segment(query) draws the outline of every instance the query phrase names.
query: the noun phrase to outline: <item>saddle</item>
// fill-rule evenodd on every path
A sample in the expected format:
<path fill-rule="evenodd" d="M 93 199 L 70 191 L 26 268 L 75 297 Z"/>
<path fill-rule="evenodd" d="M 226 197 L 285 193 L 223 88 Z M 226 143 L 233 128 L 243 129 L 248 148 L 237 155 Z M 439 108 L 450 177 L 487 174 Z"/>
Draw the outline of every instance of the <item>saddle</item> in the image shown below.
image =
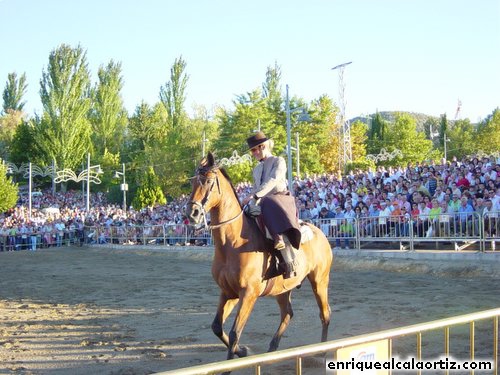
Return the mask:
<path fill-rule="evenodd" d="M 264 276 L 264 280 L 268 280 L 283 274 L 286 272 L 286 266 L 281 251 L 274 249 L 273 245 L 274 241 L 272 236 L 264 223 L 263 217 L 255 211 L 245 211 L 248 217 L 254 220 L 260 231 L 268 241 L 269 245 L 267 249 L 270 255 L 270 263 L 265 275 Z M 299 220 L 301 235 L 301 243 L 305 243 L 311 240 L 314 235 L 312 229 L 303 221 Z"/>

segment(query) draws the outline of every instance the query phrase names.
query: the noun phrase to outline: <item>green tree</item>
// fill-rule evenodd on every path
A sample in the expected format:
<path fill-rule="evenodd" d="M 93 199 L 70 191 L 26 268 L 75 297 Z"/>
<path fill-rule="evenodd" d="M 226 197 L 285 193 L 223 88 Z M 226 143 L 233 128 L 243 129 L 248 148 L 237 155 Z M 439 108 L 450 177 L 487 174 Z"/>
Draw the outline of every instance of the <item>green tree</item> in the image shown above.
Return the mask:
<path fill-rule="evenodd" d="M 26 102 L 22 101 L 23 97 L 26 93 L 27 87 L 27 82 L 26 75 L 24 72 L 18 79 L 16 71 L 8 74 L 8 78 L 3 93 L 3 110 L 6 114 L 9 110 L 16 111 L 23 111 L 24 106 Z"/>
<path fill-rule="evenodd" d="M 447 134 L 446 134 L 449 141 L 447 152 L 447 158 L 450 159 L 454 156 L 459 157 L 466 155 L 471 155 L 477 151 L 477 142 L 476 131 L 468 119 L 463 120 L 459 120 L 454 123 L 452 127 L 448 128 Z"/>
<path fill-rule="evenodd" d="M 321 136 L 323 141 L 318 145 L 319 159 L 324 171 L 332 173 L 335 172 L 340 173 L 341 166 L 340 149 L 340 124 L 337 122 L 339 110 L 335 105 L 331 98 L 323 94 L 318 100 L 313 101 L 311 108 L 312 112 L 313 112 L 314 122 L 319 124 L 324 129 L 324 133 Z M 308 140 L 303 141 L 307 142 Z"/>
<path fill-rule="evenodd" d="M 170 81 L 160 88 L 160 99 L 166 109 L 168 114 L 169 124 L 172 129 L 175 129 L 181 126 L 186 116 L 184 106 L 186 97 L 185 92 L 187 86 L 187 82 L 189 78 L 184 72 L 187 64 L 182 58 L 182 56 L 176 59 L 170 71 Z"/>
<path fill-rule="evenodd" d="M 3 213 L 12 208 L 16 205 L 18 197 L 18 186 L 14 183 L 10 177 L 7 177 L 7 170 L 6 166 L 2 163 L 0 163 L 0 213 Z"/>
<path fill-rule="evenodd" d="M 106 67 L 101 66 L 98 71 L 98 82 L 93 92 L 93 105 L 90 114 L 90 119 L 93 131 L 92 137 L 93 145 L 98 155 L 104 155 L 105 150 L 115 153 L 119 151 L 123 139 L 125 126 L 127 122 L 127 114 L 121 96 L 121 91 L 123 87 L 123 80 L 121 76 L 121 63 L 116 63 L 111 60 Z"/>
<path fill-rule="evenodd" d="M 164 191 L 170 196 L 176 196 L 188 189 L 187 179 L 193 172 L 194 165 L 199 159 L 200 144 L 205 123 L 198 121 L 191 121 L 188 117 L 184 107 L 185 103 L 185 92 L 189 76 L 185 73 L 186 63 L 181 57 L 176 59 L 170 70 L 170 80 L 160 90 L 160 100 L 166 110 L 166 136 L 158 142 L 157 151 L 154 156 L 155 173 L 163 177 L 160 181 Z"/>
<path fill-rule="evenodd" d="M 138 210 L 147 207 L 153 207 L 156 205 L 161 205 L 166 204 L 166 199 L 159 185 L 158 179 L 152 167 L 149 167 L 138 189 L 134 199 L 132 203 L 133 207 Z"/>
<path fill-rule="evenodd" d="M 385 120 L 378 111 L 373 118 L 371 122 L 371 127 L 368 133 L 368 140 L 367 149 L 368 153 L 373 154 L 378 154 L 384 146 L 386 137 L 388 132 L 388 122 Z"/>
<path fill-rule="evenodd" d="M 390 160 L 384 161 L 380 164 L 391 165 L 405 165 L 409 162 L 413 162 L 434 159 L 438 156 L 433 152 L 432 141 L 425 138 L 425 133 L 417 131 L 415 118 L 406 113 L 400 113 L 396 115 L 395 123 L 390 125 L 390 128 L 385 138 L 385 142 L 384 146 L 388 152 L 392 152 L 397 149 L 401 151 L 402 155 Z"/>
<path fill-rule="evenodd" d="M 283 99 L 281 93 L 281 69 L 275 61 L 274 67 L 268 67 L 266 73 L 266 80 L 262 86 L 263 90 L 263 96 L 266 100 L 267 105 L 272 113 L 279 113 L 283 107 Z"/>
<path fill-rule="evenodd" d="M 365 161 L 367 153 L 366 145 L 368 129 L 368 125 L 361 121 L 357 121 L 351 124 L 350 133 L 351 138 L 352 154 L 352 161 L 358 163 Z"/>
<path fill-rule="evenodd" d="M 35 130 L 37 145 L 49 163 L 54 157 L 59 168 L 74 168 L 79 165 L 89 150 L 91 144 L 90 140 L 91 128 L 88 115 L 91 106 L 90 91 L 90 75 L 87 65 L 86 54 L 79 45 L 76 49 L 64 44 L 50 53 L 47 70 L 42 74 L 40 94 L 43 107 L 43 115 Z"/>
<path fill-rule="evenodd" d="M 149 150 L 154 147 L 156 143 L 160 142 L 166 135 L 166 129 L 165 125 L 166 119 L 166 114 L 163 106 L 158 105 L 152 108 L 148 103 L 143 102 L 137 106 L 134 113 L 129 121 L 128 128 L 128 135 L 129 137 L 127 141 L 128 147 L 132 147 L 133 152 L 138 150 L 142 151 Z"/>
<path fill-rule="evenodd" d="M 477 131 L 476 148 L 475 150 L 480 150 L 488 154 L 492 154 L 500 150 L 500 109 L 496 108 L 486 119 L 479 124 Z"/>
<path fill-rule="evenodd" d="M 333 117 L 334 111 L 331 100 L 326 96 L 321 96 L 317 101 L 313 101 L 310 106 L 300 105 L 310 117 L 312 121 L 298 121 L 300 118 L 300 111 L 298 117 L 292 116 L 292 134 L 292 138 L 296 138 L 298 132 L 299 140 L 300 168 L 301 175 L 315 173 L 321 173 L 325 171 L 323 152 L 329 148 L 332 135 L 330 119 Z M 293 165 L 296 170 L 296 163 L 294 159 Z M 292 147 L 297 146 L 292 141 Z"/>
<path fill-rule="evenodd" d="M 40 165 L 44 165 L 42 155 L 38 155 L 38 151 L 35 145 L 35 132 L 33 124 L 37 120 L 36 118 L 28 121 L 22 121 L 21 124 L 17 127 L 11 143 L 9 160 L 16 164 L 20 164 L 30 162 Z"/>
<path fill-rule="evenodd" d="M 5 159 L 10 159 L 12 142 L 15 134 L 19 126 L 23 121 L 23 114 L 21 111 L 8 108 L 4 115 L 0 117 L 0 158 Z"/>

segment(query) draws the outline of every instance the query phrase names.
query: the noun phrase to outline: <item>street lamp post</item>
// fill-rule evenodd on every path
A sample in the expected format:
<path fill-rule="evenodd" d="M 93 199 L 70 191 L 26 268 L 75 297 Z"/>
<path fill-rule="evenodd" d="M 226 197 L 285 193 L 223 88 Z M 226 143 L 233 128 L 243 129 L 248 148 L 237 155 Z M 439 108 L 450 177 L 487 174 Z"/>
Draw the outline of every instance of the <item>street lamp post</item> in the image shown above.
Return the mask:
<path fill-rule="evenodd" d="M 287 138 L 287 157 L 288 187 L 290 192 L 293 193 L 292 188 L 292 157 L 291 153 L 292 149 L 291 144 L 291 114 L 297 112 L 301 112 L 297 120 L 299 122 L 310 122 L 311 118 L 304 108 L 300 107 L 292 109 L 290 109 L 288 86 L 286 84 L 286 100 L 285 104 L 286 114 Z M 297 149 L 296 147 L 297 155 L 297 176 L 300 176 L 299 156 L 298 131 L 297 133 Z"/>
<path fill-rule="evenodd" d="M 443 137 L 444 143 L 444 154 L 445 164 L 447 161 L 447 142 L 451 140 L 448 138 L 447 137 L 446 132 L 444 132 L 443 135 L 444 139 Z"/>
<path fill-rule="evenodd" d="M 286 119 L 287 141 L 287 158 L 288 186 L 289 192 L 293 194 L 292 185 L 292 167 L 291 144 L 291 119 L 289 97 L 289 87 L 287 83 L 286 88 L 286 99 L 285 103 L 286 113 Z"/>
<path fill-rule="evenodd" d="M 28 211 L 29 218 L 31 221 L 32 213 L 32 180 L 33 176 L 47 177 L 47 176 L 51 175 L 53 180 L 53 186 L 54 184 L 54 167 L 41 167 L 34 165 L 29 161 L 28 164 L 24 163 L 19 167 L 12 163 L 7 162 L 7 173 L 12 174 L 21 174 L 24 178 L 28 179 Z"/>
<path fill-rule="evenodd" d="M 86 181 L 87 185 L 86 194 L 86 209 L 88 213 L 90 206 L 90 183 L 100 184 L 101 182 L 99 175 L 103 173 L 100 165 L 90 166 L 90 152 L 87 155 L 87 169 L 82 170 L 82 172 L 77 176 L 73 170 L 69 169 L 65 169 L 56 171 L 56 177 L 54 180 L 55 183 L 59 183 L 64 182 L 71 180 L 77 182 L 82 182 Z"/>
<path fill-rule="evenodd" d="M 28 184 L 29 200 L 29 218 L 31 222 L 32 214 L 32 164 L 33 163 L 29 162 L 29 180 Z"/>
<path fill-rule="evenodd" d="M 296 132 L 296 168 L 297 178 L 300 179 L 300 158 L 299 139 L 299 132 Z"/>
<path fill-rule="evenodd" d="M 102 171 L 100 165 L 91 166 L 90 163 L 90 153 L 88 153 L 87 156 L 87 166 L 86 181 L 87 185 L 86 187 L 87 191 L 86 198 L 86 211 L 89 212 L 90 206 L 90 191 L 91 169 L 95 168 L 97 170 L 96 173 L 101 175 Z"/>
<path fill-rule="evenodd" d="M 123 209 L 125 213 L 127 211 L 126 194 L 127 190 L 128 192 L 128 184 L 126 183 L 125 172 L 125 163 L 122 163 L 122 172 L 115 171 L 115 178 L 119 178 L 119 176 L 122 176 L 123 178 L 122 183 L 120 186 L 120 188 L 123 192 Z"/>

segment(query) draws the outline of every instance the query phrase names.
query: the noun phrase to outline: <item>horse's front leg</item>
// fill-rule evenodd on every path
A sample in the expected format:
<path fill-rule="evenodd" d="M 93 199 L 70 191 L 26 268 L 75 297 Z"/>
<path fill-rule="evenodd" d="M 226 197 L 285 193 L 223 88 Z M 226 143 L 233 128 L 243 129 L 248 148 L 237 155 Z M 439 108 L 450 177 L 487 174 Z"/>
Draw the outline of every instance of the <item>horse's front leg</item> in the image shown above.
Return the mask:
<path fill-rule="evenodd" d="M 235 298 L 229 299 L 224 293 L 220 293 L 219 302 L 216 315 L 213 321 L 212 325 L 212 329 L 215 335 L 229 348 L 229 340 L 228 336 L 223 329 L 223 325 L 227 318 L 240 299 Z M 241 348 L 237 346 L 235 350 L 235 354 L 240 357 L 243 357 L 247 355 L 248 350 L 245 346 Z"/>
<path fill-rule="evenodd" d="M 240 293 L 240 303 L 238 311 L 236 315 L 235 321 L 231 330 L 229 334 L 229 347 L 227 359 L 232 359 L 237 352 L 239 340 L 242 332 L 252 311 L 256 301 L 259 295 L 258 291 L 253 288 L 245 288 Z"/>

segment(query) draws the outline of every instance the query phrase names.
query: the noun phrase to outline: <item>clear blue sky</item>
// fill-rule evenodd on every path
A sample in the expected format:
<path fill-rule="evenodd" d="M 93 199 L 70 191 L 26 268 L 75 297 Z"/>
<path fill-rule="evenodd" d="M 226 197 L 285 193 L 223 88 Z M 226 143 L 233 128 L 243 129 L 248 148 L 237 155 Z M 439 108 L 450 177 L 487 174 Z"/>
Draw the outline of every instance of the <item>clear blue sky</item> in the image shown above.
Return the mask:
<path fill-rule="evenodd" d="M 86 50 L 90 69 L 95 83 L 97 68 L 112 59 L 122 63 L 124 86 L 122 94 L 126 108 L 131 112 L 143 100 L 152 105 L 158 101 L 160 87 L 169 80 L 170 69 L 175 59 L 181 56 L 187 63 L 186 72 L 189 76 L 186 105 L 189 112 L 195 103 L 209 108 L 217 104 L 231 108 L 236 95 L 243 94 L 261 86 L 267 68 L 276 62 L 281 67 L 283 88 L 288 83 L 291 94 L 310 101 L 325 93 L 338 102 L 338 72 L 330 69 L 343 62 L 353 61 L 345 70 L 346 115 L 350 117 L 388 110 L 420 112 L 437 116 L 445 112 L 450 120 L 454 118 L 458 100 L 462 101 L 461 116 L 474 122 L 489 115 L 500 103 L 500 0 L 311 0 L 307 1 L 261 0 L 244 1 L 230 0 L 195 1 L 127 0 L 0 0 L 0 90 L 4 89 L 8 72 L 26 73 L 28 78 L 27 111 L 41 113 L 39 90 L 42 71 L 46 69 L 50 52 L 64 42 L 74 47 L 79 44 Z"/>

